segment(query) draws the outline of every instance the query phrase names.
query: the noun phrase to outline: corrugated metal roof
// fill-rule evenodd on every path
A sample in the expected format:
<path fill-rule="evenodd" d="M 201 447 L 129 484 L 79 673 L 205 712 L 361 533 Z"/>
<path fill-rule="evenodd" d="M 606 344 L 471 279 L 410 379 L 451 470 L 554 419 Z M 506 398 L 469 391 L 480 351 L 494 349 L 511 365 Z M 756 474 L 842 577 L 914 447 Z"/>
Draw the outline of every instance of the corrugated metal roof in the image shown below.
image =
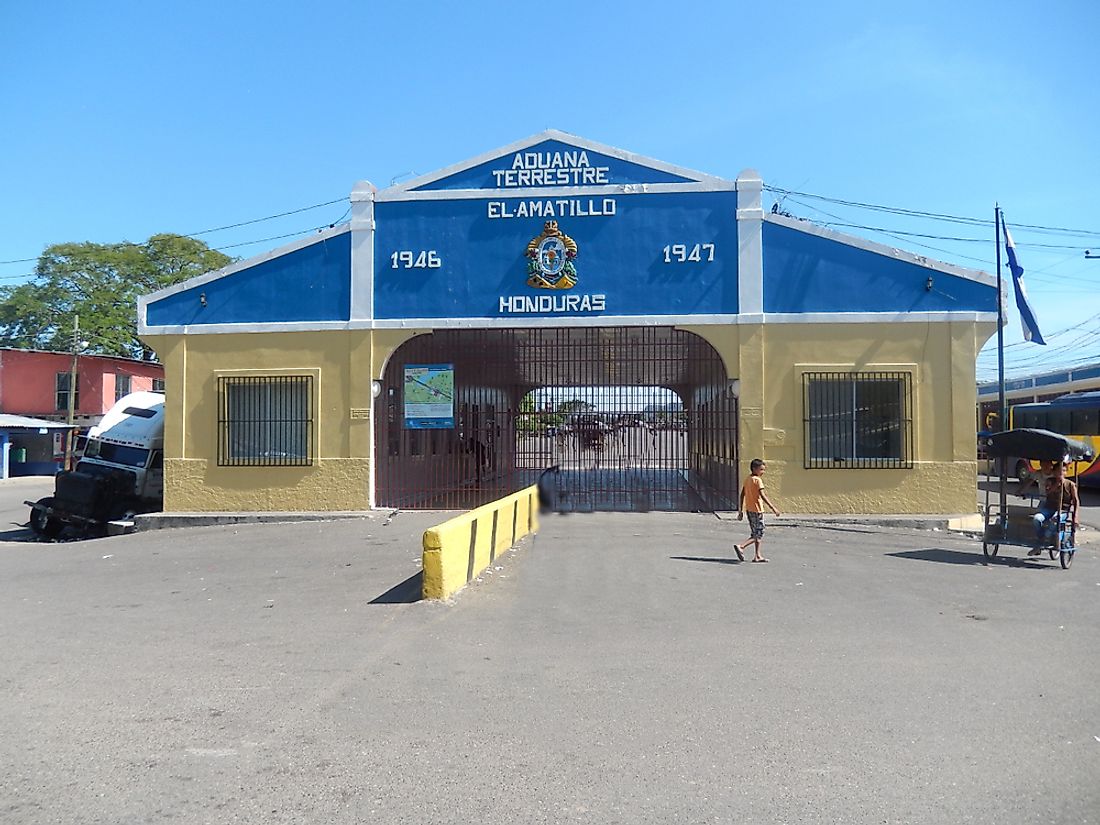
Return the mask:
<path fill-rule="evenodd" d="M 4 414 L 0 413 L 0 429 L 39 429 L 43 428 L 68 429 L 79 425 L 71 425 L 67 423 L 11 414 Z"/>

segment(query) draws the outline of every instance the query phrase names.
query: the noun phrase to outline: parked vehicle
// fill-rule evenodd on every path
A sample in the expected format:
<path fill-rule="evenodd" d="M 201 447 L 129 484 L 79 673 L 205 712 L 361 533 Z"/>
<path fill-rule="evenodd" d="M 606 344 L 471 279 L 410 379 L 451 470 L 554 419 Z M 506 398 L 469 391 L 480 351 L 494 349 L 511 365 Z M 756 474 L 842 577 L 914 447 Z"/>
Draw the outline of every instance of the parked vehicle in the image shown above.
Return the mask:
<path fill-rule="evenodd" d="M 982 550 L 987 561 L 996 558 L 1001 546 L 1021 546 L 1030 548 L 1038 544 L 1047 549 L 1051 560 L 1058 559 L 1063 569 L 1071 567 L 1076 548 L 1077 497 L 1057 508 L 1040 537 L 1036 535 L 1033 520 L 1034 508 L 1007 504 L 1007 473 L 1002 472 L 999 480 L 998 501 L 991 501 L 990 488 L 986 487 L 984 512 L 985 516 Z M 1052 462 L 1072 469 L 1081 465 L 1090 466 L 1095 458 L 1092 446 L 1046 430 L 1020 428 L 991 434 L 985 444 L 988 455 L 995 459 L 1020 456 L 1027 460 Z"/>
<path fill-rule="evenodd" d="M 150 392 L 136 392 L 123 397 L 103 417 L 99 424 L 90 429 L 83 452 L 74 470 L 56 474 L 54 495 L 35 502 L 24 502 L 31 507 L 30 527 L 39 537 L 56 538 L 67 526 L 85 534 L 105 533 L 109 522 L 129 521 L 135 514 L 161 510 L 163 498 L 164 394 Z"/>
<path fill-rule="evenodd" d="M 1096 457 L 1100 450 L 1100 390 L 1065 395 L 1047 402 L 1016 404 L 1009 409 L 1010 428 L 1042 429 L 1057 433 L 1077 442 L 1082 442 L 1090 448 L 1092 457 L 1076 461 L 1071 471 L 1083 486 L 1100 486 L 1100 462 Z M 1004 467 L 997 467 L 998 471 L 1014 475 L 1022 482 L 1033 476 L 1038 468 L 1037 462 L 1025 456 L 1006 456 L 1001 459 Z"/>

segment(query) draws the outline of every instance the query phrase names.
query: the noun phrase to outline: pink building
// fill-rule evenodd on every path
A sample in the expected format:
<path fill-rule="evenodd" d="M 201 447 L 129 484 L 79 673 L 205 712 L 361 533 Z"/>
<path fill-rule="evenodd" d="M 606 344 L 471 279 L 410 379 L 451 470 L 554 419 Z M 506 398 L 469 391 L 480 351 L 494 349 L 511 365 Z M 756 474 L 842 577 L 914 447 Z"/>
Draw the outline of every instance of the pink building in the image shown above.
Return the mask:
<path fill-rule="evenodd" d="M 70 353 L 0 348 L 0 414 L 63 422 L 68 419 L 69 387 L 74 356 Z M 76 359 L 76 373 L 74 425 L 85 430 L 99 421 L 103 414 L 123 395 L 142 390 L 164 391 L 164 370 L 162 365 L 127 358 L 80 354 Z M 61 460 L 58 450 L 62 431 L 52 430 L 48 432 L 14 428 L 0 432 L 0 445 L 5 455 L 0 457 L 0 475 L 50 474 L 57 471 Z M 10 451 L 10 462 L 2 461 Z"/>

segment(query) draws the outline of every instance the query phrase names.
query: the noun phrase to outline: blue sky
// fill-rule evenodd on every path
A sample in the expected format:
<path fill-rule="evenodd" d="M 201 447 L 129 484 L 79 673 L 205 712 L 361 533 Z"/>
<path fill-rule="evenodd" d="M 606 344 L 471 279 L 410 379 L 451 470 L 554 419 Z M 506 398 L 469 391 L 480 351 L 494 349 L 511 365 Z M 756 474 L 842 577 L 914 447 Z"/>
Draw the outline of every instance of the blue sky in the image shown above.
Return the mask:
<path fill-rule="evenodd" d="M 1048 347 L 1022 344 L 1014 308 L 1006 334 L 1008 372 L 1013 374 L 1100 359 L 1100 260 L 1085 260 L 1084 249 L 1100 250 L 1100 3 L 928 2 L 918 4 L 838 3 L 591 3 L 278 2 L 37 4 L 0 0 L 0 100 L 4 102 L 0 166 L 0 262 L 0 284 L 17 283 L 33 270 L 33 259 L 52 243 L 140 241 L 157 232 L 194 233 L 337 200 L 344 202 L 199 236 L 236 257 L 262 253 L 318 226 L 342 220 L 353 183 L 364 178 L 378 185 L 429 172 L 551 127 L 724 178 L 755 167 L 768 185 L 829 198 L 981 219 L 988 225 L 946 222 L 788 194 L 783 210 L 931 257 L 993 272 L 992 212 L 997 201 L 1006 211 Z M 979 377 L 995 377 L 995 357 L 989 346 L 979 361 Z M 1023 229 L 1023 224 L 1083 231 L 1080 235 Z M 916 234 L 890 236 L 860 226 Z"/>

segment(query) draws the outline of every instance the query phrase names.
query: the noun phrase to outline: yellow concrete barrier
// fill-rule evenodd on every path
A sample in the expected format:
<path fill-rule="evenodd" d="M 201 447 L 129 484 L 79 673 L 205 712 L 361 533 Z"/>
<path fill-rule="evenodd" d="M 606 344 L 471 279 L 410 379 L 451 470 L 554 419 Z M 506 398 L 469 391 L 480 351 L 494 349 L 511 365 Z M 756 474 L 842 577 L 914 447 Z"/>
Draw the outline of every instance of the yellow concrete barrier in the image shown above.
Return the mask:
<path fill-rule="evenodd" d="M 538 501 L 537 488 L 533 486 L 455 517 L 425 532 L 423 536 L 423 599 L 444 599 L 456 592 L 484 570 L 502 553 L 513 546 L 523 537 L 538 532 Z"/>

